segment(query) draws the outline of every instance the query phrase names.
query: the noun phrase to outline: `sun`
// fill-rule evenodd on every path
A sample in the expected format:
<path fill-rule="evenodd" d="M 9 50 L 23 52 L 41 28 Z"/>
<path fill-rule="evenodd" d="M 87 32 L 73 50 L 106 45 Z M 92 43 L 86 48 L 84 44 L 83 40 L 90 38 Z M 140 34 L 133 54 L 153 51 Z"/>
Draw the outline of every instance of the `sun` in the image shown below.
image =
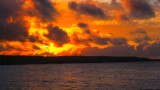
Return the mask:
<path fill-rule="evenodd" d="M 57 55 L 59 53 L 55 52 L 54 51 L 54 55 Z"/>

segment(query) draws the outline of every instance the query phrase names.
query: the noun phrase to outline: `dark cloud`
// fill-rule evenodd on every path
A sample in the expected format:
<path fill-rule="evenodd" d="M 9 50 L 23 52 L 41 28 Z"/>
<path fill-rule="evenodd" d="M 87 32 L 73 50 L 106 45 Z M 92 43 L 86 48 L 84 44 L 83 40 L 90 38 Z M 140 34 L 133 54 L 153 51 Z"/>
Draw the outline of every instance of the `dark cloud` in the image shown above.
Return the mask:
<path fill-rule="evenodd" d="M 130 32 L 131 36 L 133 34 L 146 34 L 148 33 L 144 30 L 142 29 L 138 29 L 132 32 Z"/>
<path fill-rule="evenodd" d="M 115 0 L 112 0 L 111 3 L 111 5 L 117 9 L 122 9 L 122 5 Z"/>
<path fill-rule="evenodd" d="M 119 17 L 121 19 L 119 20 L 126 21 L 130 19 L 125 15 L 124 14 Z"/>
<path fill-rule="evenodd" d="M 29 41 L 34 43 L 35 42 L 43 43 L 44 44 L 42 40 L 40 40 L 38 36 L 29 36 L 28 39 Z"/>
<path fill-rule="evenodd" d="M 47 27 L 49 34 L 48 35 L 44 35 L 54 42 L 55 45 L 59 47 L 64 46 L 62 45 L 69 42 L 69 37 L 66 32 L 61 29 L 57 26 L 53 27 L 53 25 L 51 24 L 47 26 Z"/>
<path fill-rule="evenodd" d="M 108 44 L 117 45 L 127 45 L 127 42 L 128 40 L 124 38 L 118 37 L 120 38 L 116 38 L 104 37 L 99 36 L 101 35 L 96 35 L 91 32 L 90 29 L 86 29 L 84 32 L 84 34 L 88 35 L 87 36 L 87 39 L 82 39 L 78 37 L 78 34 L 76 34 L 72 35 L 72 39 L 74 40 L 71 40 L 75 42 L 73 43 L 83 43 L 84 45 L 84 42 L 87 46 L 90 42 L 93 43 L 100 45 L 110 45 Z M 111 32 L 110 34 L 112 35 Z"/>
<path fill-rule="evenodd" d="M 137 43 L 140 43 L 144 41 L 144 39 L 140 38 L 135 38 L 133 41 Z"/>
<path fill-rule="evenodd" d="M 108 45 L 108 41 L 110 41 L 110 39 L 105 37 L 103 37 L 92 35 L 91 38 L 92 41 L 97 44 L 102 45 Z"/>
<path fill-rule="evenodd" d="M 145 35 L 144 38 L 145 41 L 151 41 L 152 39 L 147 35 Z"/>
<path fill-rule="evenodd" d="M 91 40 L 87 39 L 81 39 L 77 36 L 79 35 L 75 33 L 71 36 L 71 42 L 74 44 L 78 45 L 79 44 L 83 44 L 87 46 L 89 46 L 88 40 L 89 41 Z"/>
<path fill-rule="evenodd" d="M 145 52 L 146 56 L 155 57 L 160 56 L 160 42 L 156 42 L 150 45 L 147 45 L 149 46 L 144 49 L 144 54 Z"/>
<path fill-rule="evenodd" d="M 100 45 L 109 45 L 109 43 L 113 44 L 114 45 L 123 45 L 127 44 L 127 40 L 124 38 L 116 38 L 102 37 L 101 36 L 92 34 L 93 33 L 89 30 L 91 29 L 86 29 L 84 32 L 84 34 L 87 34 L 88 38 L 86 39 L 82 39 L 78 38 L 78 35 L 74 34 L 73 38 L 74 36 L 74 40 L 72 40 L 78 43 L 85 43 L 87 46 L 89 42 L 90 42 Z"/>
<path fill-rule="evenodd" d="M 92 43 L 94 43 L 100 45 L 108 45 L 108 43 L 110 40 L 110 38 L 104 37 L 98 36 L 100 35 L 95 35 L 91 34 L 90 30 L 88 28 L 86 31 L 85 29 L 85 34 L 86 34 L 89 36 L 85 39 L 80 38 L 79 39 L 78 34 L 73 34 L 72 36 L 72 40 L 71 41 L 76 44 L 84 44 L 89 46 L 90 41 Z"/>
<path fill-rule="evenodd" d="M 76 11 L 77 9 L 78 11 L 78 5 L 79 7 L 78 3 L 77 3 L 73 1 L 71 3 L 70 1 L 68 5 L 69 7 L 69 8 Z"/>
<path fill-rule="evenodd" d="M 22 9 L 22 5 L 24 4 L 24 0 L 0 0 L 0 21 L 4 21 L 10 17 L 12 16 L 14 19 L 19 16 L 19 11 L 23 10 Z"/>
<path fill-rule="evenodd" d="M 121 12 L 116 13 L 117 15 L 117 21 L 119 22 L 124 21 L 128 21 L 129 19 L 126 15 Z"/>
<path fill-rule="evenodd" d="M 90 48 L 92 47 L 86 48 L 83 52 L 82 50 L 82 55 L 91 56 L 134 56 L 134 47 L 132 46 L 127 45 L 123 46 L 111 46 L 103 49 L 95 48 L 97 47 L 94 48 Z"/>
<path fill-rule="evenodd" d="M 135 50 L 134 46 L 126 45 L 110 46 L 106 48 L 102 49 L 100 49 L 96 47 L 92 48 L 93 47 L 89 47 L 85 49 L 82 51 L 82 55 L 91 56 L 131 56 L 146 57 L 159 57 L 160 55 L 160 42 L 156 42 L 152 44 L 147 43 L 143 43 L 138 46 L 137 47 Z"/>
<path fill-rule="evenodd" d="M 147 42 L 153 40 L 147 35 L 145 35 L 145 36 L 137 38 L 136 38 L 133 40 L 137 43 Z"/>
<path fill-rule="evenodd" d="M 1 23 L 0 28 L 1 28 L 0 31 L 0 41 L 6 40 L 11 41 L 19 41 L 23 42 L 27 39 L 25 38 L 28 38 L 28 34 L 27 30 L 28 28 L 24 22 L 22 21 L 16 21 L 18 22 L 6 23 L 8 22 Z"/>
<path fill-rule="evenodd" d="M 87 34 L 91 34 L 91 31 L 88 29 L 86 29 L 85 32 Z"/>
<path fill-rule="evenodd" d="M 137 43 L 147 42 L 152 40 L 145 30 L 141 29 L 137 29 L 137 30 L 130 32 L 130 35 L 134 35 L 134 37 L 135 37 L 133 41 L 135 41 Z"/>
<path fill-rule="evenodd" d="M 84 23 L 80 23 L 77 25 L 81 28 L 85 28 L 89 26 L 88 25 Z"/>
<path fill-rule="evenodd" d="M 156 42 L 151 44 L 144 42 L 146 43 L 142 43 L 138 46 L 137 47 L 136 51 L 137 55 L 136 53 L 137 56 L 150 57 L 155 57 L 153 58 L 158 57 L 160 56 L 160 49 L 159 45 L 160 47 L 160 42 L 158 41 Z"/>
<path fill-rule="evenodd" d="M 88 46 L 89 46 L 89 43 L 94 43 L 98 45 L 108 45 L 110 41 L 110 38 L 105 37 L 101 37 L 101 36 L 97 34 L 93 34 L 91 30 L 90 29 L 86 29 L 83 31 L 83 35 L 84 34 L 88 37 L 84 39 L 85 38 L 80 38 L 78 37 L 78 33 L 74 33 L 71 37 L 72 37 L 72 40 L 71 41 L 76 44 L 84 44 Z"/>
<path fill-rule="evenodd" d="M 36 50 L 41 50 L 40 47 L 39 47 L 35 45 L 33 45 L 32 48 Z"/>
<path fill-rule="evenodd" d="M 30 38 L 28 38 L 30 42 L 35 42 L 39 40 L 39 38 L 38 37 L 30 36 L 28 37 Z"/>
<path fill-rule="evenodd" d="M 8 40 L 9 41 L 20 41 L 24 42 L 28 36 L 28 34 L 27 29 L 28 29 L 25 22 L 20 18 L 21 16 L 22 6 L 24 4 L 24 0 L 0 0 L 0 41 Z"/>
<path fill-rule="evenodd" d="M 43 22 L 44 21 L 45 22 L 46 21 L 50 21 L 55 20 L 55 15 L 59 14 L 57 10 L 56 9 L 49 0 L 32 0 L 34 4 L 35 9 L 38 10 L 40 16 Z"/>
<path fill-rule="evenodd" d="M 145 0 L 122 0 L 122 3 L 126 9 L 130 11 L 130 15 L 134 18 L 139 19 L 148 19 L 154 17 L 155 17 L 155 13 L 154 12 L 147 1 Z"/>
<path fill-rule="evenodd" d="M 89 15 L 93 17 L 104 19 L 106 18 L 106 16 L 103 10 L 95 5 L 94 4 L 84 3 L 85 2 L 81 3 L 77 3 L 73 1 L 71 3 L 70 1 L 68 5 L 70 9 L 80 14 L 82 14 Z"/>
<path fill-rule="evenodd" d="M 111 44 L 116 45 L 126 45 L 127 43 L 127 39 L 123 38 L 113 38 L 110 40 Z"/>

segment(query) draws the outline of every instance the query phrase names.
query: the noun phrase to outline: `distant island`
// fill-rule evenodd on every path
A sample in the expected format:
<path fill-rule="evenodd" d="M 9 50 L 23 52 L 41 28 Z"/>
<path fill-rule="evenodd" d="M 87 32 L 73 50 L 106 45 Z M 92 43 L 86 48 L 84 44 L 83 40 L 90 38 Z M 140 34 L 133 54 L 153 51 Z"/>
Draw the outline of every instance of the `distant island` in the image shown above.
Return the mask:
<path fill-rule="evenodd" d="M 57 56 L 51 57 L 35 56 L 10 56 L 0 55 L 0 65 L 13 65 L 30 64 L 55 64 L 72 63 L 99 63 L 116 62 L 147 62 L 156 61 L 160 61 L 160 60 L 146 58 L 132 57 L 119 57 L 103 56 Z"/>

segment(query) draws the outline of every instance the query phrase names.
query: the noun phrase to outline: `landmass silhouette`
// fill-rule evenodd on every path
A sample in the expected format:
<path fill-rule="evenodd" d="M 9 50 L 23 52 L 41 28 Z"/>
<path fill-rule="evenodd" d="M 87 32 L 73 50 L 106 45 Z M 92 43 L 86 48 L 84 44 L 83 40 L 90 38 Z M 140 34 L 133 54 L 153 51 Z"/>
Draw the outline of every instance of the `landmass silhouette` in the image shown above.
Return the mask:
<path fill-rule="evenodd" d="M 147 58 L 131 57 L 120 57 L 104 56 L 55 56 L 51 57 L 35 56 L 12 56 L 0 55 L 0 65 L 13 65 L 30 64 L 55 64 L 72 63 L 99 63 L 116 62 L 147 62 L 160 61 L 159 59 L 151 59 Z"/>

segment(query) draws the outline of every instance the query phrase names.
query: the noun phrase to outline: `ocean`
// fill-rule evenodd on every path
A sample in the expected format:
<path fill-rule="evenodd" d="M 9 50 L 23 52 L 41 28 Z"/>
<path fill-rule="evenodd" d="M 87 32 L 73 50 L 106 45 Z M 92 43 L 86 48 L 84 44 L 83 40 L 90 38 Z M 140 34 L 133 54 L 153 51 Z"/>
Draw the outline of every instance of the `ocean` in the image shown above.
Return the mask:
<path fill-rule="evenodd" d="M 120 63 L 91 63 L 63 64 L 48 64 L 26 65 L 0 65 L 0 90 L 129 90 L 150 89 L 160 89 L 160 62 L 122 62 Z"/>

